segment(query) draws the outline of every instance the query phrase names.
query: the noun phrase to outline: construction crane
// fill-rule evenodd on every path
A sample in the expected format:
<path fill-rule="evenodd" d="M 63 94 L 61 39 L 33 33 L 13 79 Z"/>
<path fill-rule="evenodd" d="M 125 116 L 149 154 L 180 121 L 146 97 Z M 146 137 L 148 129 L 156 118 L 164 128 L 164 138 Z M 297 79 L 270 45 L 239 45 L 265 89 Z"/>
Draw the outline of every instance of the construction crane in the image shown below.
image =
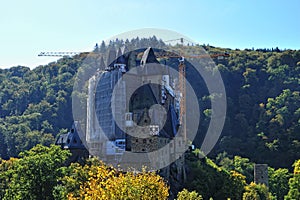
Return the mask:
<path fill-rule="evenodd" d="M 42 52 L 37 55 L 39 56 L 46 56 L 61 57 L 68 56 L 72 56 L 82 53 L 90 53 L 88 52 Z"/>
<path fill-rule="evenodd" d="M 195 43 L 187 39 L 182 37 L 183 38 L 172 39 L 168 40 L 164 40 L 163 42 L 168 43 L 172 42 L 179 41 L 182 46 L 186 40 L 187 44 L 191 44 L 189 43 L 193 44 Z"/>
<path fill-rule="evenodd" d="M 186 74 L 186 69 L 184 61 L 184 57 L 182 57 L 178 59 L 179 61 L 178 69 L 179 73 L 179 90 L 181 94 L 180 105 L 180 123 L 182 126 L 182 128 L 184 140 L 186 142 L 187 137 L 186 130 L 186 84 L 185 80 Z"/>
<path fill-rule="evenodd" d="M 179 120 L 182 132 L 182 136 L 183 136 L 185 142 L 187 142 L 186 121 L 186 83 L 185 79 L 186 77 L 186 73 L 185 58 L 211 58 L 224 59 L 225 57 L 229 57 L 229 53 L 217 54 L 211 54 L 191 55 L 184 55 L 182 52 L 178 54 L 179 53 L 169 52 L 158 52 L 154 54 L 157 56 L 155 57 L 162 58 L 178 58 L 179 64 L 178 63 L 179 81 L 178 88 L 180 93 L 181 93 L 180 99 L 180 103 Z M 184 38 L 177 38 L 179 39 L 168 40 L 163 42 L 180 41 L 181 45 L 183 46 L 185 40 L 189 42 L 189 41 Z"/>

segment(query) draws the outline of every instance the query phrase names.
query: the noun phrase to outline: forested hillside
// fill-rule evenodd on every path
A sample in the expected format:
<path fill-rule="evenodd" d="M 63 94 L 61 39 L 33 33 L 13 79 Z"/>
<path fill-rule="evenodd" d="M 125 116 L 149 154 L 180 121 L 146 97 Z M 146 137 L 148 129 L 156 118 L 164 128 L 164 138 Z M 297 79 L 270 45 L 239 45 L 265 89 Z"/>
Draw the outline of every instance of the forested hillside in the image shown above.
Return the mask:
<path fill-rule="evenodd" d="M 224 63 L 217 65 L 222 75 L 226 90 L 227 96 L 227 113 L 225 126 L 219 143 L 215 149 L 216 153 L 224 151 L 232 155 L 240 155 L 251 158 L 252 161 L 260 163 L 267 163 L 272 166 L 281 167 L 286 167 L 291 165 L 295 159 L 299 158 L 300 146 L 300 75 L 300 51 L 290 50 L 284 51 L 259 49 L 261 50 L 231 50 L 229 59 Z M 212 47 L 207 50 L 212 50 Z"/>
<path fill-rule="evenodd" d="M 225 150 L 231 159 L 236 155 L 249 158 L 253 162 L 267 163 L 274 167 L 290 167 L 295 160 L 299 158 L 300 144 L 300 50 L 261 49 L 254 50 L 236 50 L 212 47 L 208 45 L 202 45 L 210 54 L 227 52 L 231 55 L 225 60 L 216 60 L 217 66 L 221 73 L 224 82 L 227 95 L 227 111 L 226 122 L 220 139 L 210 156 L 214 157 Z M 65 57 L 57 61 L 44 66 L 39 66 L 31 71 L 28 67 L 19 66 L 0 70 L 0 156 L 5 159 L 17 156 L 20 152 L 27 150 L 40 143 L 46 145 L 52 144 L 58 134 L 66 131 L 72 124 L 72 93 L 74 81 L 74 76 L 83 62 L 90 55 L 82 54 L 71 58 Z M 118 47 L 125 43 L 130 44 L 134 48 L 142 44 L 150 47 L 153 42 L 162 47 L 170 48 L 154 37 L 150 39 L 136 39 L 131 42 L 119 40 L 106 45 L 103 43 L 95 48 L 95 52 L 104 52 L 107 48 Z M 203 118 L 200 128 L 204 130 L 209 121 L 210 113 L 208 102 L 210 98 L 204 96 L 200 100 Z M 201 52 L 200 45 L 185 47 Z M 194 141 L 196 145 L 200 146 L 201 136 Z"/>
<path fill-rule="evenodd" d="M 6 158 L 13 156 L 17 156 L 21 151 L 27 150 L 39 143 L 47 145 L 52 144 L 57 134 L 70 126 L 72 122 L 71 96 L 73 85 L 73 77 L 76 72 L 80 60 L 65 58 L 55 63 L 51 63 L 45 66 L 40 66 L 32 70 L 23 66 L 14 67 L 0 71 L 1 88 L 0 97 L 1 105 L 0 110 L 1 119 L 0 124 L 0 153 L 1 157 Z"/>

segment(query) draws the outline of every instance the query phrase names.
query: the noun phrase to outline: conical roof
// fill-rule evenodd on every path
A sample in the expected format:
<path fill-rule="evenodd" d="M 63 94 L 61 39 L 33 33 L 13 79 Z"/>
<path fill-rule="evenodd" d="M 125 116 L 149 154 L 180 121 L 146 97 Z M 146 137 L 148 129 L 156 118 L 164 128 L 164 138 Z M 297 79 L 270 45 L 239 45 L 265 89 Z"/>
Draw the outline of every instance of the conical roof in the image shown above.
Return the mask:
<path fill-rule="evenodd" d="M 151 47 L 148 47 L 144 52 L 144 53 L 141 60 L 141 65 L 143 66 L 148 63 L 157 63 L 159 64 L 158 60 L 157 60 L 153 50 Z"/>

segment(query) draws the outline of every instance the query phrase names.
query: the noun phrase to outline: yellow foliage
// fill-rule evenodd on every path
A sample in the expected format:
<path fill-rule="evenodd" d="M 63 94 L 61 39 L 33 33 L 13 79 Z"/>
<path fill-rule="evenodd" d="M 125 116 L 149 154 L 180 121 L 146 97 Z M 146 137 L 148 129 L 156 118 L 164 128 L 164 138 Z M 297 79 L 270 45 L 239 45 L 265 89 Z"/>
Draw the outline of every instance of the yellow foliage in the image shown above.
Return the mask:
<path fill-rule="evenodd" d="M 297 175 L 295 174 L 300 174 L 300 159 L 298 160 L 294 163 L 294 174 Z"/>
<path fill-rule="evenodd" d="M 183 189 L 182 191 L 178 193 L 177 198 L 177 200 L 203 200 L 202 196 L 195 191 L 190 192 L 186 189 Z"/>
<path fill-rule="evenodd" d="M 264 108 L 265 107 L 264 103 L 260 103 L 259 106 L 260 108 Z"/>
<path fill-rule="evenodd" d="M 0 160 L 0 171 L 6 171 L 12 168 L 13 164 L 19 160 L 16 158 L 11 158 L 8 160 Z"/>
<path fill-rule="evenodd" d="M 98 166 L 91 166 L 88 173 L 89 177 L 88 181 L 81 185 L 81 188 L 79 197 L 71 193 L 68 195 L 68 199 L 73 200 L 77 199 L 94 200 L 107 199 L 111 200 L 134 199 L 139 199 L 143 200 L 152 199 L 167 199 L 169 194 L 168 191 L 169 189 L 163 179 L 154 172 L 148 172 L 144 171 L 140 173 L 136 173 L 130 172 L 124 173 L 120 172 L 113 168 L 102 164 Z"/>

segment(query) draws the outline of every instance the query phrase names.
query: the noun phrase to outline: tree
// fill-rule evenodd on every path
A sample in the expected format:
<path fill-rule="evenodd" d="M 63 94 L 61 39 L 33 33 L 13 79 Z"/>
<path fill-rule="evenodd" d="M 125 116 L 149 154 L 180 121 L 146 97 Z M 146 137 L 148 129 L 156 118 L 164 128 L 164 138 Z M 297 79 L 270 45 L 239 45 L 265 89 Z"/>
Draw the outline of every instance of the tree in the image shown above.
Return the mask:
<path fill-rule="evenodd" d="M 67 150 L 63 150 L 58 146 L 53 145 L 50 147 L 46 147 L 41 145 L 37 145 L 37 146 L 28 151 L 20 153 L 20 159 L 16 162 L 13 163 L 12 170 L 12 176 L 9 184 L 3 199 L 5 200 L 16 199 L 41 199 L 50 200 L 54 199 L 52 193 L 54 187 L 57 183 L 58 177 L 62 176 L 62 171 L 64 163 L 70 154 Z"/>
<path fill-rule="evenodd" d="M 8 160 L 1 160 L 0 158 L 0 199 L 3 199 L 6 191 L 9 187 L 9 184 L 13 175 L 13 167 L 18 161 L 19 160 L 15 158 L 11 158 Z"/>
<path fill-rule="evenodd" d="M 234 156 L 233 160 L 229 158 L 227 153 L 225 152 L 222 153 L 218 154 L 218 155 L 216 158 L 216 163 L 226 170 L 229 171 L 234 171 L 238 172 L 246 177 L 247 183 L 249 183 L 253 181 L 253 168 L 254 164 L 250 162 L 248 158 L 243 158 L 239 156 Z"/>
<path fill-rule="evenodd" d="M 106 49 L 106 46 L 104 41 L 102 41 L 100 47 L 99 51 L 100 49 L 100 53 L 105 53 Z"/>
<path fill-rule="evenodd" d="M 269 167 L 268 171 L 269 173 L 269 188 L 271 193 L 279 200 L 283 200 L 285 195 L 288 193 L 288 183 L 290 176 L 288 169 L 284 169 L 280 168 L 276 170 L 273 170 L 275 169 Z"/>
<path fill-rule="evenodd" d="M 200 195 L 195 191 L 190 192 L 186 189 L 183 189 L 182 191 L 178 193 L 177 198 L 177 200 L 203 200 L 202 196 Z"/>
<path fill-rule="evenodd" d="M 218 200 L 229 198 L 236 199 L 241 199 L 244 189 L 245 184 L 246 186 L 245 176 L 235 171 L 230 172 L 221 167 L 219 167 L 210 159 L 206 157 L 201 160 L 197 159 L 190 154 L 187 158 L 187 164 L 190 171 L 189 175 L 186 182 L 185 181 L 184 187 L 189 190 L 194 190 L 203 196 L 204 199 L 212 198 Z"/>
<path fill-rule="evenodd" d="M 98 166 L 103 165 L 103 163 L 99 160 L 95 158 L 85 160 L 86 164 L 82 165 L 78 163 L 71 163 L 71 165 L 66 168 L 65 167 L 64 176 L 60 177 L 59 178 L 60 185 L 59 183 L 54 189 L 53 194 L 55 198 L 56 199 L 63 200 L 67 200 L 68 198 L 68 194 L 72 194 L 72 198 L 80 198 L 81 186 L 85 184 L 88 180 L 91 173 L 88 172 L 95 172 Z"/>
<path fill-rule="evenodd" d="M 97 42 L 94 48 L 94 52 L 96 53 L 100 52 L 100 48 L 99 47 Z"/>
<path fill-rule="evenodd" d="M 244 188 L 246 184 L 246 177 L 243 175 L 235 171 L 231 171 L 230 173 L 230 177 L 228 185 L 231 188 L 228 188 L 229 191 L 232 190 L 230 197 L 233 199 L 241 199 L 242 197 L 243 191 L 244 193 Z"/>
<path fill-rule="evenodd" d="M 296 161 L 295 160 L 294 166 L 294 174 L 292 178 L 290 178 L 289 183 L 289 191 L 287 195 L 285 196 L 285 200 L 289 200 L 300 199 L 300 159 Z"/>
<path fill-rule="evenodd" d="M 243 195 L 243 200 L 271 200 L 276 199 L 271 195 L 272 194 L 268 192 L 268 188 L 264 185 L 260 184 L 256 184 L 253 182 L 252 182 L 247 186 L 245 187 L 245 191 Z"/>
<path fill-rule="evenodd" d="M 83 183 L 78 197 L 72 192 L 68 194 L 68 199 L 91 199 L 95 200 L 102 199 L 145 199 L 167 199 L 169 194 L 167 185 L 161 177 L 153 172 L 147 172 L 145 171 L 137 173 L 130 172 L 124 173 L 117 170 L 111 167 L 106 166 L 103 164 L 91 167 L 88 173 L 89 177 L 87 182 Z"/>

